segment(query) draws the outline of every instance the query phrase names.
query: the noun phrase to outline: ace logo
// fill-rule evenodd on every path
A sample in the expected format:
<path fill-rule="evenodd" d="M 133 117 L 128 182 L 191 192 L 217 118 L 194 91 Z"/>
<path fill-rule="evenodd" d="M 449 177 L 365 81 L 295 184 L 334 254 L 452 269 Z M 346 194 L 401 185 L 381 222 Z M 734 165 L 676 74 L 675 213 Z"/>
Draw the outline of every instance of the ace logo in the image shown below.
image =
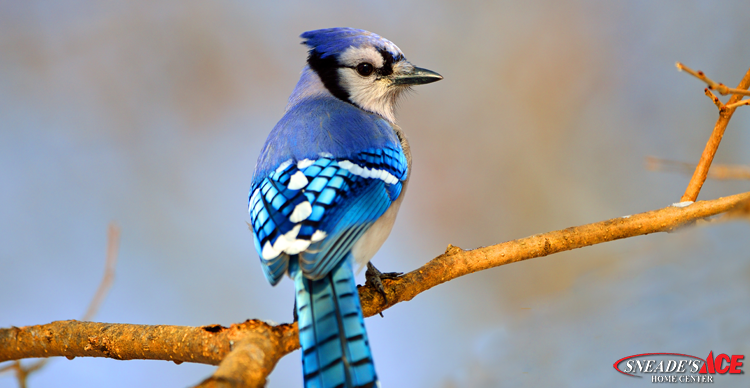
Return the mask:
<path fill-rule="evenodd" d="M 712 374 L 716 373 L 721 374 L 729 373 L 732 374 L 738 374 L 742 373 L 741 368 L 743 364 L 744 355 L 732 355 L 731 358 L 726 354 L 721 354 L 713 358 L 713 352 L 711 351 L 707 357 L 706 361 L 703 365 L 698 373 L 703 374 L 709 373 Z M 722 365 L 726 362 L 725 366 Z"/>
<path fill-rule="evenodd" d="M 615 362 L 613 366 L 619 372 L 626 375 L 636 377 L 644 377 L 641 375 L 649 375 L 654 383 L 668 382 L 675 383 L 713 383 L 714 374 L 742 374 L 744 355 L 734 355 L 720 354 L 714 357 L 712 350 L 705 359 L 687 354 L 667 353 L 653 353 L 639 354 L 625 357 Z"/>

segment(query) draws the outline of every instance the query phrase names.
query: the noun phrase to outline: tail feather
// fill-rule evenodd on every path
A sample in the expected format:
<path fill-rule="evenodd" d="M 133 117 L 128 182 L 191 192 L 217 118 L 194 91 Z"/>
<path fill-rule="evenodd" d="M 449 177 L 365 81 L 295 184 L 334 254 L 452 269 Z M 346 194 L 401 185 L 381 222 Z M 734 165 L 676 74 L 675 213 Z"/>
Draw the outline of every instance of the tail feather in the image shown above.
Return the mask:
<path fill-rule="evenodd" d="M 318 387 L 323 388 L 344 387 L 349 388 L 378 386 L 377 378 L 370 349 L 350 260 L 346 259 L 341 261 L 327 276 L 319 280 L 312 280 L 305 278 L 299 269 L 294 273 L 299 328 L 303 362 L 303 371 L 306 388 Z"/>

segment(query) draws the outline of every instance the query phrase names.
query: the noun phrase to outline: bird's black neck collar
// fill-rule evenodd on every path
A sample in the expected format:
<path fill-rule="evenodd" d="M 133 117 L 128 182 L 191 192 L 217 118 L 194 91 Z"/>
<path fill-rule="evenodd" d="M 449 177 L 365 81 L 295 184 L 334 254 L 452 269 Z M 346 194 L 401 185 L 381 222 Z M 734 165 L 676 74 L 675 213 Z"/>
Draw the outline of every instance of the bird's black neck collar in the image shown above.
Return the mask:
<path fill-rule="evenodd" d="M 331 94 L 345 102 L 351 103 L 349 94 L 340 84 L 340 78 L 338 72 L 338 68 L 342 66 L 337 61 L 333 54 L 323 58 L 319 51 L 311 50 L 307 61 L 310 68 L 316 72 L 325 86 Z"/>

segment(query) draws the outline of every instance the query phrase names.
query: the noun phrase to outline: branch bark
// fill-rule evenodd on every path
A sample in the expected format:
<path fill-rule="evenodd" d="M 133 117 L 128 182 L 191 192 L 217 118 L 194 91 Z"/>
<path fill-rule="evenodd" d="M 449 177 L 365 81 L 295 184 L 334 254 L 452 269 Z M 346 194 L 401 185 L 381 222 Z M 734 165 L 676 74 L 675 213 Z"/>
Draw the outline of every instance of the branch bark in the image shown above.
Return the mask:
<path fill-rule="evenodd" d="M 40 325 L 0 329 L 0 362 L 25 358 L 63 356 L 69 359 L 77 357 L 105 357 L 119 360 L 148 359 L 173 361 L 177 363 L 190 362 L 218 365 L 232 349 L 235 342 L 250 339 L 249 332 L 252 336 L 259 335 L 277 342 L 278 347 L 284 349 L 299 346 L 289 343 L 286 332 L 293 331 L 296 337 L 296 325 L 281 325 L 273 326 L 258 320 L 249 320 L 243 323 L 232 325 L 228 328 L 218 325 L 196 327 L 159 325 L 115 324 L 69 320 Z"/>
<path fill-rule="evenodd" d="M 272 325 L 255 319 L 232 325 L 228 328 L 216 325 L 198 327 L 94 323 L 71 320 L 41 325 L 0 329 L 0 362 L 25 358 L 63 356 L 71 359 L 75 357 L 106 357 L 120 360 L 135 359 L 152 359 L 220 365 L 214 375 L 200 384 L 199 387 L 263 387 L 265 380 L 281 357 L 299 348 L 297 324 Z M 491 246 L 468 250 L 449 245 L 446 251 L 420 268 L 393 280 L 383 280 L 388 302 L 372 287 L 362 285 L 358 288 L 365 317 L 375 315 L 398 303 L 410 300 L 422 292 L 461 276 L 494 267 L 614 240 L 659 232 L 668 232 L 711 216 L 732 211 L 744 211 L 750 204 L 750 192 L 712 200 L 696 202 L 687 206 L 670 206 L 661 209 L 531 236 Z"/>

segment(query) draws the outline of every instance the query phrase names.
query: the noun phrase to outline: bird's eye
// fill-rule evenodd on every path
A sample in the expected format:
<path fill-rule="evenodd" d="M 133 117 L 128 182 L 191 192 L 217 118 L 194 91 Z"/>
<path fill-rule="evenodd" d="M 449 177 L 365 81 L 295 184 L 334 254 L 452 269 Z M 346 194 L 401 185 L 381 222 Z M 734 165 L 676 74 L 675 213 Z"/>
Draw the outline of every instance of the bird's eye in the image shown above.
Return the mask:
<path fill-rule="evenodd" d="M 374 66 L 369 63 L 364 62 L 357 65 L 356 69 L 359 74 L 366 77 L 372 74 L 374 70 Z"/>

